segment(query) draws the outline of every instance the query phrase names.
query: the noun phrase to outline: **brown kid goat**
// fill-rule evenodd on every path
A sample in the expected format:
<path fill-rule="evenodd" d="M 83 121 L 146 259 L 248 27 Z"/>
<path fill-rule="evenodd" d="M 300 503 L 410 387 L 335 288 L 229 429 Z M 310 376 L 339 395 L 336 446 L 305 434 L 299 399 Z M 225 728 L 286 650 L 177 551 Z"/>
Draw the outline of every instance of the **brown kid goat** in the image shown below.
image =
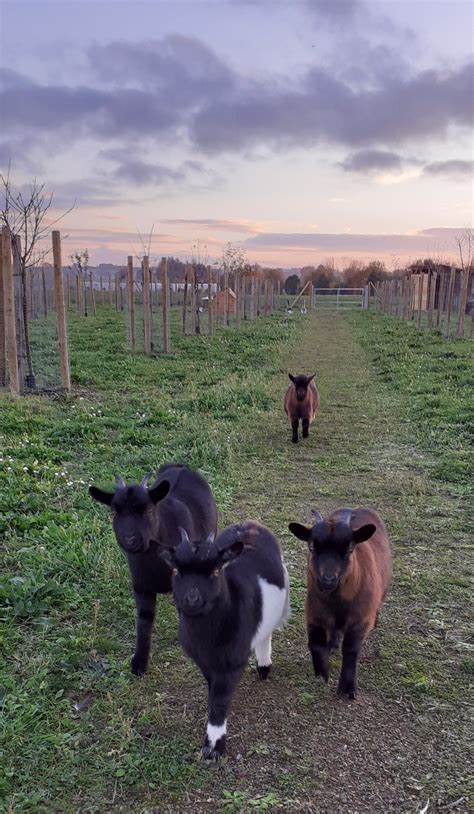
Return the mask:
<path fill-rule="evenodd" d="M 391 550 L 384 522 L 374 510 L 366 508 L 340 508 L 324 519 L 315 511 L 316 522 L 311 529 L 297 523 L 289 523 L 289 530 L 298 538 L 308 543 L 306 604 L 305 608 L 309 647 L 316 676 L 321 676 L 327 683 L 329 675 L 329 655 L 342 644 L 342 666 L 337 693 L 352 699 L 356 698 L 358 659 L 362 645 L 376 625 L 379 612 L 385 598 L 391 578 Z"/>
<path fill-rule="evenodd" d="M 319 395 L 315 384 L 312 380 L 314 379 L 314 375 L 307 377 L 303 375 L 294 376 L 288 373 L 291 383 L 285 392 L 284 401 L 284 409 L 290 421 L 292 429 L 292 443 L 298 443 L 298 429 L 300 418 L 302 422 L 302 432 L 303 438 L 307 438 L 309 434 L 309 426 L 313 422 L 315 415 L 320 403 Z"/>

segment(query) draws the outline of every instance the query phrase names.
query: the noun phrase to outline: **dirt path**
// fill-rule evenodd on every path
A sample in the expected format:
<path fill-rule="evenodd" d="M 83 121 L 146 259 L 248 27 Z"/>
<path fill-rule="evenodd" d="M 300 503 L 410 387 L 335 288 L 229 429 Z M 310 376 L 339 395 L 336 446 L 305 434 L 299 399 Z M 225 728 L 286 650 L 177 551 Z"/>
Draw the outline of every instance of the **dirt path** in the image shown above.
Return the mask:
<path fill-rule="evenodd" d="M 252 516 L 270 526 L 282 539 L 291 577 L 292 617 L 287 629 L 274 638 L 274 672 L 269 682 L 260 684 L 249 669 L 240 687 L 229 720 L 229 759 L 210 769 L 202 788 L 189 790 L 187 801 L 180 806 L 137 808 L 142 811 L 244 811 L 267 810 L 350 814 L 398 812 L 468 811 L 467 711 L 461 645 L 467 639 L 468 607 L 460 605 L 455 582 L 463 563 L 463 505 L 441 484 L 427 480 L 425 457 L 415 448 L 400 400 L 375 379 L 359 346 L 353 341 L 349 325 L 342 318 L 327 316 L 308 321 L 302 342 L 290 349 L 281 369 L 268 385 L 276 396 L 285 388 L 287 372 L 315 372 L 323 404 L 307 442 L 293 446 L 283 410 L 276 406 L 273 424 L 261 428 L 255 417 L 253 454 L 242 462 L 241 496 L 225 521 Z M 335 696 L 339 659 L 334 659 L 328 687 L 314 680 L 307 650 L 303 614 L 305 587 L 305 547 L 287 532 L 289 520 L 309 521 L 311 507 L 325 512 L 339 505 L 374 505 L 386 519 L 395 552 L 395 572 L 392 589 L 377 629 L 363 652 L 358 701 L 343 702 Z M 205 701 L 203 688 L 196 691 L 196 675 L 188 679 L 194 700 L 186 711 L 187 724 L 199 734 L 204 724 Z"/>

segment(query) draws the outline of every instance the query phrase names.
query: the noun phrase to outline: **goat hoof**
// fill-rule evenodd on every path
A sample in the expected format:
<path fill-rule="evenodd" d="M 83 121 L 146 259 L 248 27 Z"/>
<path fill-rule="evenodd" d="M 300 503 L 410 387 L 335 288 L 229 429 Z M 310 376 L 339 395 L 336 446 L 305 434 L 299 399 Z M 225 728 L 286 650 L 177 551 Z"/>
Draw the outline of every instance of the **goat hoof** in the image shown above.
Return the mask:
<path fill-rule="evenodd" d="M 260 679 L 263 680 L 267 680 L 271 670 L 271 665 L 267 665 L 269 666 L 257 666 L 257 671 Z"/>
<path fill-rule="evenodd" d="M 298 443 L 298 438 L 292 438 L 291 441 L 292 439 L 292 443 Z"/>
<path fill-rule="evenodd" d="M 219 739 L 214 745 L 211 745 L 207 737 L 202 748 L 202 755 L 204 760 L 211 762 L 216 762 L 221 757 L 225 755 L 226 749 L 226 741 L 225 736 Z"/>
<path fill-rule="evenodd" d="M 329 677 L 329 667 L 324 665 L 318 664 L 313 664 L 314 672 L 316 678 L 321 677 L 325 683 L 328 683 Z"/>
<path fill-rule="evenodd" d="M 355 700 L 357 695 L 355 683 L 351 680 L 346 680 L 344 681 L 340 681 L 338 686 L 337 693 L 339 696 L 344 697 L 344 696 L 351 700 Z"/>
<path fill-rule="evenodd" d="M 137 658 L 136 654 L 134 654 L 131 660 L 130 666 L 132 674 L 139 676 L 143 675 L 146 671 L 147 667 L 147 663 L 146 663 L 141 659 Z"/>

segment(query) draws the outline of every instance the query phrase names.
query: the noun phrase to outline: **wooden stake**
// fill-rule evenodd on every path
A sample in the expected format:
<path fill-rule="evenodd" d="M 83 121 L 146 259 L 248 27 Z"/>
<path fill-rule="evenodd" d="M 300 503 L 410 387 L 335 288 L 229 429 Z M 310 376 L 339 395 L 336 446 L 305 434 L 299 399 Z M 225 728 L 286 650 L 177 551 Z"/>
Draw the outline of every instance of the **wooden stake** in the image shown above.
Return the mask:
<path fill-rule="evenodd" d="M 226 329 L 229 325 L 229 276 L 227 267 L 225 267 L 224 272 L 224 326 Z"/>
<path fill-rule="evenodd" d="M 444 304 L 445 293 L 446 285 L 446 275 L 443 271 L 440 275 L 440 280 L 438 296 L 438 306 L 436 316 L 435 326 L 438 330 L 440 327 L 441 320 Z"/>
<path fill-rule="evenodd" d="M 211 337 L 213 333 L 213 316 L 212 287 L 212 270 L 209 264 L 207 268 L 208 274 L 208 333 Z"/>
<path fill-rule="evenodd" d="M 240 328 L 241 324 L 241 271 L 236 269 L 234 273 L 235 301 L 235 322 L 236 328 Z"/>
<path fill-rule="evenodd" d="M 4 281 L 3 262 L 3 235 L 2 238 L 2 245 L 0 253 L 0 387 L 5 387 L 7 379 L 6 372 L 6 346 L 7 348 L 6 337 L 5 310 L 4 299 L 4 289 L 5 285 Z"/>
<path fill-rule="evenodd" d="M 135 317 L 134 287 L 133 270 L 133 257 L 128 255 L 127 266 L 127 296 L 128 314 L 129 336 L 130 347 L 132 351 L 135 351 L 136 345 Z"/>
<path fill-rule="evenodd" d="M 252 321 L 255 320 L 256 315 L 255 308 L 255 274 L 251 272 L 250 301 L 250 318 Z"/>
<path fill-rule="evenodd" d="M 420 328 L 421 326 L 422 304 L 423 293 L 424 281 L 424 275 L 421 271 L 418 276 L 418 302 L 417 323 L 417 327 Z"/>
<path fill-rule="evenodd" d="M 186 333 L 187 308 L 188 288 L 189 266 L 185 265 L 185 273 L 183 293 L 182 316 L 182 334 L 185 335 Z"/>
<path fill-rule="evenodd" d="M 467 299 L 470 270 L 466 268 L 461 271 L 461 287 L 459 305 L 458 321 L 456 334 L 459 339 L 464 336 L 464 325 Z"/>
<path fill-rule="evenodd" d="M 264 316 L 267 316 L 269 311 L 269 283 L 268 278 L 265 278 L 263 286 L 264 290 Z"/>
<path fill-rule="evenodd" d="M 151 351 L 151 341 L 150 318 L 150 279 L 149 260 L 148 256 L 143 256 L 143 301 L 142 305 L 143 311 L 144 350 L 145 355 L 150 355 Z"/>
<path fill-rule="evenodd" d="M 169 298 L 168 271 L 168 261 L 166 257 L 162 257 L 161 261 L 162 273 L 162 317 L 163 339 L 163 352 L 167 355 L 170 351 L 170 337 L 169 314 L 168 302 Z"/>
<path fill-rule="evenodd" d="M 8 355 L 9 385 L 11 394 L 15 396 L 19 396 L 19 376 L 16 331 L 16 326 L 14 292 L 11 237 L 9 229 L 5 225 L 2 229 L 2 266 L 5 324 L 7 353 Z"/>
<path fill-rule="evenodd" d="M 196 271 L 194 263 L 189 267 L 190 302 L 191 318 L 191 335 L 195 336 L 196 332 Z"/>
<path fill-rule="evenodd" d="M 450 272 L 448 292 L 448 296 L 446 308 L 446 317 L 444 329 L 444 337 L 447 338 L 450 336 L 450 328 L 452 305 L 454 292 L 456 273 L 457 273 L 455 268 L 451 266 Z"/>
<path fill-rule="evenodd" d="M 429 299 L 428 320 L 428 327 L 430 330 L 433 326 L 433 315 L 436 289 L 437 273 L 433 271 L 430 274 Z"/>
<path fill-rule="evenodd" d="M 92 311 L 93 315 L 96 316 L 96 307 L 95 292 L 93 284 L 93 274 L 91 270 L 90 269 L 89 273 L 90 295 Z"/>
<path fill-rule="evenodd" d="M 56 313 L 61 372 L 61 382 L 64 389 L 69 393 L 71 389 L 71 385 L 69 365 L 68 346 L 64 297 L 62 269 L 60 232 L 54 229 L 52 232 L 53 256 L 54 278 L 55 308 Z"/>

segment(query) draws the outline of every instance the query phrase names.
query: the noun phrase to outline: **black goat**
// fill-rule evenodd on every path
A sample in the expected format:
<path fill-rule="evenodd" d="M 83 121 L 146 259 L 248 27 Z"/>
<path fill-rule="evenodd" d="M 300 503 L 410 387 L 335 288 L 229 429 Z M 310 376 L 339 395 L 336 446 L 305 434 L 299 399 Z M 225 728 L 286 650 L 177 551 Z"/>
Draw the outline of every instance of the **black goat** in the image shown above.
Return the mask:
<path fill-rule="evenodd" d="M 288 577 L 281 550 L 276 538 L 267 528 L 251 520 L 245 523 L 228 526 L 214 542 L 214 535 L 210 534 L 205 541 L 191 542 L 186 531 L 182 530 L 182 541 L 177 548 L 163 552 L 173 570 L 173 597 L 180 614 L 179 639 L 184 650 L 197 664 L 207 681 L 209 693 L 207 729 L 202 752 L 206 759 L 216 760 L 225 753 L 226 739 L 226 720 L 232 697 L 247 663 L 251 650 L 255 650 L 258 674 L 263 679 L 267 679 L 271 665 L 271 641 L 273 630 L 287 619 L 289 608 L 289 594 Z"/>
<path fill-rule="evenodd" d="M 169 547 L 177 546 L 181 538 L 178 528 L 182 527 L 194 538 L 203 538 L 217 530 L 217 508 L 209 484 L 199 473 L 179 464 L 166 464 L 159 469 L 156 482 L 147 489 L 147 477 L 139 484 L 127 485 L 121 477 L 117 476 L 117 489 L 113 492 L 106 492 L 92 485 L 88 490 L 93 498 L 111 507 L 113 514 L 113 527 L 117 541 L 127 556 L 137 613 L 136 628 L 136 649 L 131 661 L 131 671 L 138 675 L 146 671 L 150 653 L 151 635 L 155 613 L 156 595 L 171 591 L 171 569 L 160 554 L 161 549 L 154 541 Z"/>

